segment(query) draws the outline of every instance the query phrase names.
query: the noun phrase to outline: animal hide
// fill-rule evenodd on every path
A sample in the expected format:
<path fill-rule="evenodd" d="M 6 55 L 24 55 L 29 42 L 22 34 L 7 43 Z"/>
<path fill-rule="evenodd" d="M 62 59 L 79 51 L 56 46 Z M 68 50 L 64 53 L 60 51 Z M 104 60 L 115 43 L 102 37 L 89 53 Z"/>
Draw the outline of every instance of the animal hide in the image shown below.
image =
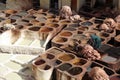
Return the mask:
<path fill-rule="evenodd" d="M 88 45 L 84 45 L 83 48 L 80 53 L 82 54 L 80 55 L 82 55 L 86 58 L 90 60 L 99 60 L 101 57 L 99 52 L 98 54 L 98 51 L 94 49 L 93 48 L 92 46 Z"/>
<path fill-rule="evenodd" d="M 60 11 L 60 17 L 63 19 L 70 19 L 68 18 L 72 15 L 72 11 L 70 7 L 68 6 L 62 6 L 62 9 Z"/>
<path fill-rule="evenodd" d="M 16 42 L 20 36 L 21 32 L 20 34 L 20 30 L 16 29 L 11 29 L 6 31 L 0 35 L 0 43 L 4 45 L 10 45 Z"/>
<path fill-rule="evenodd" d="M 94 69 L 93 67 L 89 74 L 92 79 L 93 80 L 110 80 L 108 75 L 107 74 L 102 68 L 98 67 L 94 67 Z"/>

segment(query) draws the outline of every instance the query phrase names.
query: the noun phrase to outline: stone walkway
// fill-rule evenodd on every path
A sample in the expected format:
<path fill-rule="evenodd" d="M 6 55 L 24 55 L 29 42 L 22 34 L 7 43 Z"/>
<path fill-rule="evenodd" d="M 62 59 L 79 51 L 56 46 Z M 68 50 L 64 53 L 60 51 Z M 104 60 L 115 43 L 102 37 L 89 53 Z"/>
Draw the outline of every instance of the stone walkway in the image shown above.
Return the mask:
<path fill-rule="evenodd" d="M 25 55 L 19 54 L 14 54 L 0 53 L 0 80 L 34 80 L 34 78 L 33 78 L 31 69 L 27 67 L 25 67 L 25 63 L 26 64 L 37 56 L 33 55 L 27 55 L 23 54 Z M 5 10 L 6 9 L 5 4 L 1 3 L 0 4 L 0 10 Z"/>
<path fill-rule="evenodd" d="M 26 67 L 26 64 L 36 57 L 35 55 L 27 55 L 23 54 L 25 55 L 19 54 L 12 54 L 0 53 L 0 80 L 34 80 L 33 75 L 32 77 L 32 72 L 30 68 Z"/>

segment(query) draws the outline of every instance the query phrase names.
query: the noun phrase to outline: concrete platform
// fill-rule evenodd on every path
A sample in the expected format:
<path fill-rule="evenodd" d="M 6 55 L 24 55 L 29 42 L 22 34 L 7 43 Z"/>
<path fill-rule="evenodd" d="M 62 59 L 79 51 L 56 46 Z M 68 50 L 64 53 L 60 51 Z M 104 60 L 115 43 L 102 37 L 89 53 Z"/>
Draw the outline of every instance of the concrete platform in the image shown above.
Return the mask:
<path fill-rule="evenodd" d="M 17 54 L 10 54 L 4 53 L 0 53 L 1 58 L 0 59 L 0 80 L 34 80 L 34 79 L 31 69 L 28 67 L 26 67 L 26 64 L 30 62 L 30 61 L 36 57 L 37 56 L 31 55 Z"/>

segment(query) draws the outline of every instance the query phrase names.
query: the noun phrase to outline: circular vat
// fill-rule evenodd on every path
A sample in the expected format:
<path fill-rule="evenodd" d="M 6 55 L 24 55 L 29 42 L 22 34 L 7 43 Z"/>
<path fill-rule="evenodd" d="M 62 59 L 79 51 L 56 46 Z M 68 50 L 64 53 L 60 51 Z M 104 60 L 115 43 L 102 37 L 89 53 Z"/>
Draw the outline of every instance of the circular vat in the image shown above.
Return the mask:
<path fill-rule="evenodd" d="M 0 17 L 5 18 L 6 16 L 6 14 L 4 12 L 0 11 Z"/>
<path fill-rule="evenodd" d="M 9 14 L 14 14 L 18 12 L 14 10 L 13 10 L 5 10 L 4 13 Z"/>
<path fill-rule="evenodd" d="M 0 30 L 0 34 L 4 33 L 2 32 L 4 31 Z"/>
<path fill-rule="evenodd" d="M 106 40 L 103 38 L 101 38 L 101 41 L 104 42 Z"/>
<path fill-rule="evenodd" d="M 82 26 L 77 29 L 80 30 L 84 31 L 88 30 L 88 27 L 82 27 Z"/>
<path fill-rule="evenodd" d="M 63 20 L 59 23 L 63 24 L 67 24 L 72 22 L 69 20 Z"/>
<path fill-rule="evenodd" d="M 46 24 L 44 23 L 40 23 L 39 26 L 44 26 Z"/>
<path fill-rule="evenodd" d="M 6 19 L 1 17 L 0 18 L 0 22 L 4 21 Z"/>
<path fill-rule="evenodd" d="M 120 80 L 120 75 L 115 75 L 117 76 L 113 76 L 109 79 L 112 80 Z"/>
<path fill-rule="evenodd" d="M 74 59 L 76 57 L 74 55 L 70 54 L 64 54 L 60 56 L 59 55 L 59 59 L 63 61 L 69 61 Z"/>
<path fill-rule="evenodd" d="M 58 20 L 54 20 L 56 19 L 52 20 L 52 22 L 58 23 L 60 21 Z"/>
<path fill-rule="evenodd" d="M 49 15 L 48 14 L 47 19 L 53 19 L 57 17 L 53 15 Z"/>
<path fill-rule="evenodd" d="M 82 68 L 78 67 L 74 67 L 72 68 L 67 72 L 72 75 L 77 75 L 81 73 L 83 71 Z"/>
<path fill-rule="evenodd" d="M 44 22 L 48 19 L 45 17 L 38 17 L 35 19 L 41 22 Z"/>
<path fill-rule="evenodd" d="M 109 37 L 109 34 L 104 32 L 103 32 L 99 34 L 101 35 L 99 36 L 105 37 Z"/>
<path fill-rule="evenodd" d="M 48 53 L 47 55 L 46 53 L 46 58 L 49 59 L 54 59 L 56 57 L 53 55 Z"/>
<path fill-rule="evenodd" d="M 86 31 L 84 34 L 87 36 L 89 36 L 93 34 L 96 34 L 96 32 L 92 31 Z"/>
<path fill-rule="evenodd" d="M 117 61 L 117 58 L 107 55 L 105 56 L 103 56 L 102 59 L 103 61 L 109 63 L 109 62 L 113 62 Z"/>
<path fill-rule="evenodd" d="M 24 19 L 21 20 L 21 21 L 29 23 L 31 21 Z"/>
<path fill-rule="evenodd" d="M 39 31 L 40 27 L 35 26 L 33 27 L 28 28 L 29 30 L 34 31 Z"/>
<path fill-rule="evenodd" d="M 17 15 L 14 15 L 10 16 L 10 19 L 12 19 L 16 20 L 22 18 L 21 16 Z"/>
<path fill-rule="evenodd" d="M 87 61 L 83 59 L 77 58 L 78 59 L 74 59 L 73 62 L 74 65 L 77 65 L 81 66 L 87 63 Z"/>
<path fill-rule="evenodd" d="M 63 36 L 68 37 L 72 36 L 72 33 L 68 31 L 63 31 L 65 32 L 61 32 L 60 35 Z"/>
<path fill-rule="evenodd" d="M 41 59 L 38 60 L 33 63 L 36 65 L 40 65 L 45 64 L 45 60 Z"/>
<path fill-rule="evenodd" d="M 107 68 L 104 68 L 104 71 L 110 76 L 114 74 L 116 73 L 111 69 Z"/>
<path fill-rule="evenodd" d="M 65 71 L 69 70 L 72 66 L 72 65 L 68 63 L 65 63 L 61 65 L 56 69 L 60 69 L 61 71 Z"/>
<path fill-rule="evenodd" d="M 47 16 L 47 13 L 41 12 L 43 13 L 39 13 L 40 16 Z"/>
<path fill-rule="evenodd" d="M 6 12 L 6 17 L 8 17 L 12 14 L 7 14 Z"/>
<path fill-rule="evenodd" d="M 31 21 L 29 20 L 34 20 L 36 17 L 32 15 L 28 15 L 30 16 L 26 16 L 25 19 Z"/>
<path fill-rule="evenodd" d="M 74 27 L 75 28 L 79 27 L 79 25 L 75 23 L 73 24 L 69 24 L 69 27 Z"/>
<path fill-rule="evenodd" d="M 83 31 L 78 30 L 80 31 L 76 32 L 79 34 L 83 34 Z"/>
<path fill-rule="evenodd" d="M 75 34 L 73 37 L 73 39 L 78 40 L 82 40 L 80 41 L 85 40 L 88 38 L 84 35 L 82 34 L 81 34 Z"/>
<path fill-rule="evenodd" d="M 16 21 L 16 24 L 19 25 L 23 25 L 28 24 L 28 22 L 24 22 L 26 21 L 19 19 L 21 20 Z"/>
<path fill-rule="evenodd" d="M 103 20 L 95 19 L 94 23 L 95 22 L 97 24 L 102 24 L 103 22 Z"/>
<path fill-rule="evenodd" d="M 22 25 L 16 25 L 14 26 L 18 29 L 23 29 L 25 27 Z"/>
<path fill-rule="evenodd" d="M 58 60 L 56 60 L 54 64 L 56 66 L 62 63 L 62 61 Z"/>
<path fill-rule="evenodd" d="M 116 31 L 114 30 L 108 30 L 107 33 L 112 33 L 112 34 Z"/>
<path fill-rule="evenodd" d="M 48 70 L 52 67 L 51 66 L 46 64 L 47 65 L 40 66 L 39 68 L 44 70 Z"/>
<path fill-rule="evenodd" d="M 34 24 L 38 24 L 41 23 L 37 20 L 31 20 L 31 23 Z"/>
<path fill-rule="evenodd" d="M 41 27 L 40 32 L 50 32 L 54 30 L 51 28 L 45 27 Z"/>
<path fill-rule="evenodd" d="M 59 37 L 55 37 L 54 40 L 55 42 L 62 43 L 67 42 L 68 39 L 67 38 Z"/>
<path fill-rule="evenodd" d="M 81 22 L 81 26 L 83 26 L 88 27 L 93 25 L 93 23 L 89 21 L 85 21 L 87 22 Z"/>
<path fill-rule="evenodd" d="M 25 26 L 32 26 L 34 25 L 30 23 L 26 23 L 28 24 L 25 24 Z"/>
<path fill-rule="evenodd" d="M 26 11 L 19 11 L 17 14 L 17 15 L 24 16 L 28 14 L 28 12 Z"/>
<path fill-rule="evenodd" d="M 17 21 L 14 19 L 10 19 L 11 21 L 11 23 L 13 23 Z"/>
<path fill-rule="evenodd" d="M 120 74 L 120 70 L 117 70 L 116 73 L 119 74 Z"/>
<path fill-rule="evenodd" d="M 55 28 L 59 27 L 59 24 L 54 24 L 50 23 L 46 25 L 49 27 L 51 27 Z"/>
<path fill-rule="evenodd" d="M 67 30 L 74 31 L 77 30 L 75 28 L 67 27 L 63 30 Z"/>

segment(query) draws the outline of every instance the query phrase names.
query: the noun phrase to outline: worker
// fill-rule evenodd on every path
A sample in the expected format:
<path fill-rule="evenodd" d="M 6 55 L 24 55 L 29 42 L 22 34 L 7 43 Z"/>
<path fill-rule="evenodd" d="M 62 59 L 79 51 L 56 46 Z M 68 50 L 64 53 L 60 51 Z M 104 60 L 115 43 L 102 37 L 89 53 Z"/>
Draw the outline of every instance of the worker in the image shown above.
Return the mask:
<path fill-rule="evenodd" d="M 91 36 L 90 34 L 90 39 L 88 40 L 88 44 L 90 44 L 94 49 L 98 49 L 101 45 L 101 38 L 98 36 L 94 34 L 92 34 Z"/>

